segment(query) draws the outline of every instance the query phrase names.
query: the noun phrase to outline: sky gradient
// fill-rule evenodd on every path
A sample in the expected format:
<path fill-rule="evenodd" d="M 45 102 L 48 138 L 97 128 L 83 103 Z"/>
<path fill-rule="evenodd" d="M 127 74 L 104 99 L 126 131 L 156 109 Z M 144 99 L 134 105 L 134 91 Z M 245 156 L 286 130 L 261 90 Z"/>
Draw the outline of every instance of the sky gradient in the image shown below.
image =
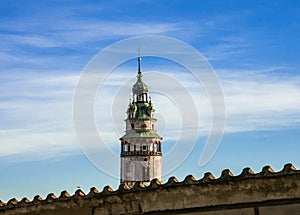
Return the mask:
<path fill-rule="evenodd" d="M 270 165 L 278 172 L 288 161 L 300 168 L 299 145 L 300 131 L 300 60 L 300 1 L 195 1 L 149 1 L 145 0 L 127 1 L 36 1 L 32 0 L 16 1 L 3 0 L 0 6 L 0 147 L 1 175 L 0 182 L 0 200 L 6 201 L 14 197 L 20 199 L 25 196 L 31 199 L 38 194 L 43 197 L 52 192 L 58 195 L 64 190 L 72 193 L 79 187 L 88 193 L 90 187 L 96 186 L 100 190 L 107 184 L 117 189 L 119 180 L 100 171 L 87 159 L 81 150 L 73 128 L 72 107 L 74 92 L 76 85 L 85 66 L 97 53 L 110 44 L 133 36 L 148 35 L 162 35 L 176 38 L 189 44 L 203 54 L 218 75 L 223 88 L 226 107 L 226 123 L 225 132 L 220 146 L 214 156 L 207 165 L 199 168 L 198 161 L 209 129 L 211 113 L 209 101 L 204 90 L 186 70 L 177 64 L 163 59 L 145 57 L 142 61 L 145 82 L 150 86 L 155 82 L 156 86 L 175 87 L 151 78 L 151 72 L 162 72 L 175 78 L 194 95 L 199 114 L 200 130 L 199 138 L 191 154 L 180 166 L 164 177 L 165 182 L 169 176 L 175 176 L 182 181 L 189 173 L 201 178 L 205 172 L 210 171 L 218 177 L 223 169 L 228 168 L 235 174 L 239 174 L 244 167 L 250 167 L 257 173 L 263 166 Z M 119 153 L 119 139 L 124 129 L 124 122 L 130 87 L 135 81 L 136 69 L 136 60 L 134 59 L 121 65 L 114 70 L 102 91 L 103 95 L 96 97 L 95 107 L 103 107 L 102 103 L 110 100 L 123 84 L 127 90 L 118 96 L 123 99 L 112 109 L 113 115 L 105 114 L 105 124 L 102 120 L 104 109 L 96 109 L 95 113 L 98 126 L 106 132 L 104 136 L 113 145 L 109 146 L 115 154 Z M 166 109 L 171 106 L 153 90 L 153 98 L 158 120 L 158 131 L 164 138 L 164 153 L 168 153 L 179 131 L 177 126 L 180 121 L 177 108 Z M 112 118 L 116 126 L 115 130 L 103 125 L 110 125 Z M 180 95 L 182 89 L 174 87 L 174 94 Z M 119 163 L 106 164 L 118 169 Z M 111 111 L 110 105 L 105 111 Z"/>

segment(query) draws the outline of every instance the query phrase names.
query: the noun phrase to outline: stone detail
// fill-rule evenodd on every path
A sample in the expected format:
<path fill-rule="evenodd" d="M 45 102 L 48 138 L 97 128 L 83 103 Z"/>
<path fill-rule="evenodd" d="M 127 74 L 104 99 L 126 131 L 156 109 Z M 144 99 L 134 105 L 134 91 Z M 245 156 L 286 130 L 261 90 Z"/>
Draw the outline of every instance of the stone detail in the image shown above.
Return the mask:
<path fill-rule="evenodd" d="M 265 176 L 270 176 L 276 172 L 269 166 L 265 166 L 259 174 Z"/>
<path fill-rule="evenodd" d="M 160 211 L 175 210 L 183 210 L 186 208 L 204 207 L 214 207 L 218 210 L 217 202 L 229 202 L 228 209 L 245 208 L 253 207 L 253 211 L 258 209 L 252 205 L 257 201 L 263 207 L 273 209 L 284 198 L 283 204 L 298 204 L 294 208 L 300 208 L 300 170 L 298 170 L 291 164 L 286 164 L 281 171 L 276 172 L 269 166 L 263 167 L 261 172 L 255 173 L 249 168 L 244 168 L 240 174 L 236 176 L 228 169 L 223 170 L 220 177 L 216 178 L 210 173 L 205 173 L 203 177 L 198 180 L 192 175 L 186 176 L 184 180 L 180 182 L 174 177 L 170 177 L 168 181 L 163 185 L 159 179 L 153 179 L 147 187 L 142 182 L 135 183 L 133 187 L 129 187 L 126 183 L 120 185 L 117 190 L 113 190 L 110 186 L 105 186 L 100 193 L 94 186 L 87 195 L 79 188 L 72 196 L 66 191 L 62 191 L 58 198 L 52 193 L 48 194 L 45 199 L 38 195 L 34 197 L 31 202 L 28 198 L 24 198 L 20 201 L 14 198 L 10 199 L 7 203 L 0 201 L 0 214 L 43 214 L 41 211 L 51 211 L 57 208 L 66 208 L 70 211 L 88 211 L 93 209 L 93 214 L 101 214 L 104 210 L 106 214 L 124 214 L 150 212 L 155 205 L 155 214 Z M 182 198 L 180 203 L 174 200 L 177 198 Z M 236 200 L 236 195 L 241 196 Z M 290 203 L 284 203 L 288 201 L 294 201 Z M 267 209 L 259 209 L 263 212 Z M 44 214 L 56 214 L 48 212 Z M 287 210 L 292 207 L 286 206 Z M 268 204 L 271 200 L 275 202 Z M 192 209 L 200 211 L 203 209 Z M 213 209 L 206 209 L 209 211 Z M 12 212 L 16 210 L 16 213 Z"/>
<path fill-rule="evenodd" d="M 59 197 L 59 199 L 64 200 L 65 200 L 71 197 L 71 195 L 66 191 L 62 191 Z"/>
<path fill-rule="evenodd" d="M 75 194 L 71 197 L 76 197 L 74 198 L 78 197 L 76 198 L 83 197 L 85 196 L 85 193 L 81 190 L 79 189 L 75 191 Z"/>
<path fill-rule="evenodd" d="M 247 167 L 248 168 L 244 168 L 242 171 L 242 173 L 237 177 L 241 178 L 244 178 L 253 176 L 255 174 L 253 170 L 251 168 Z"/>
<path fill-rule="evenodd" d="M 141 189 L 145 188 L 145 186 L 143 182 L 136 182 L 133 187 L 134 190 L 143 190 Z"/>
<path fill-rule="evenodd" d="M 19 207 L 26 206 L 29 202 L 30 204 L 30 200 L 28 198 L 24 197 L 18 204 L 18 206 L 21 206 Z"/>
<path fill-rule="evenodd" d="M 211 181 L 215 180 L 215 178 L 213 174 L 209 172 L 208 172 L 206 173 L 205 173 L 203 178 L 198 181 L 201 183 L 207 183 Z"/>
<path fill-rule="evenodd" d="M 37 195 L 36 195 L 33 200 L 33 202 L 38 203 L 38 202 L 42 202 L 43 200 L 43 198 L 41 196 Z"/>
<path fill-rule="evenodd" d="M 219 179 L 220 180 L 229 180 L 233 177 L 234 177 L 233 173 L 228 169 L 224 169 L 226 170 L 223 170 Z"/>
<path fill-rule="evenodd" d="M 109 194 L 115 191 L 109 186 L 105 186 L 100 194 Z"/>
<path fill-rule="evenodd" d="M 192 175 L 187 175 L 189 176 L 186 176 L 183 182 L 183 184 L 194 184 L 198 183 L 197 179 Z"/>
<path fill-rule="evenodd" d="M 90 192 L 85 196 L 91 198 L 92 198 L 98 195 L 99 193 L 99 192 L 95 187 L 91 187 L 93 188 L 90 188 Z"/>
<path fill-rule="evenodd" d="M 16 207 L 18 203 L 19 203 L 17 199 L 13 198 L 11 199 L 10 199 L 5 207 L 6 209 L 10 209 L 15 207 L 15 205 Z"/>
<path fill-rule="evenodd" d="M 157 179 L 153 179 L 150 183 L 149 188 L 152 189 L 158 188 L 161 184 L 162 185 L 161 181 Z"/>
<path fill-rule="evenodd" d="M 49 194 L 48 194 L 45 200 L 45 201 L 49 202 L 53 201 L 57 199 L 56 195 L 52 193 L 51 193 Z"/>
<path fill-rule="evenodd" d="M 179 180 L 175 177 L 170 177 L 165 185 L 166 186 L 171 186 L 175 185 L 179 183 Z"/>
<path fill-rule="evenodd" d="M 120 183 L 118 190 L 120 193 L 126 192 L 126 191 L 130 190 L 130 187 L 125 183 L 121 184 Z"/>
<path fill-rule="evenodd" d="M 296 166 L 295 168 L 292 164 L 288 163 L 289 164 L 285 164 L 284 167 L 280 173 L 283 174 L 288 174 L 292 173 L 297 172 Z"/>

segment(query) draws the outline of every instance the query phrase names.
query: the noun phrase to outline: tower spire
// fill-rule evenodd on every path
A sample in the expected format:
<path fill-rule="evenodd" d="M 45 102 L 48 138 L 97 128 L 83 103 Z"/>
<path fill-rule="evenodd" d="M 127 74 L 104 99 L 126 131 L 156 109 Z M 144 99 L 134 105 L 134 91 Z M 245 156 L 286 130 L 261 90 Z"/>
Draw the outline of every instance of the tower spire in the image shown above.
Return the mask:
<path fill-rule="evenodd" d="M 140 63 L 141 61 L 141 57 L 138 57 L 138 75 L 142 74 L 141 73 L 141 67 Z"/>
<path fill-rule="evenodd" d="M 132 88 L 133 96 L 135 97 L 135 101 L 142 102 L 147 102 L 148 98 L 148 86 L 143 82 L 142 77 L 143 76 L 141 72 L 141 68 L 140 63 L 141 59 L 139 56 L 138 61 L 138 69 L 137 80 L 135 84 L 134 84 Z"/>
<path fill-rule="evenodd" d="M 141 59 L 140 54 L 140 48 L 136 48 L 136 50 L 138 53 L 138 75 L 142 74 L 141 73 L 141 68 L 140 63 Z"/>

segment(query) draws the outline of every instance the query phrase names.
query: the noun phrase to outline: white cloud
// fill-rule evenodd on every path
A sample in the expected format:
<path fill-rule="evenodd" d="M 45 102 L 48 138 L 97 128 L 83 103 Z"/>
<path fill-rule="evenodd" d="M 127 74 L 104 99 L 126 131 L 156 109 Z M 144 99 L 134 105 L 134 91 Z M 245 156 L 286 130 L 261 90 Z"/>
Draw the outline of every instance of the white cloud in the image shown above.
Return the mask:
<path fill-rule="evenodd" d="M 1 118 L 0 129 L 0 136 L 1 156 L 12 154 L 39 152 L 45 152 L 45 157 L 52 153 L 52 151 L 59 151 L 76 149 L 76 142 L 74 138 L 72 122 L 72 107 L 73 89 L 78 78 L 73 75 L 63 75 L 59 77 L 53 77 L 45 75 L 30 73 L 32 74 L 20 74 L 17 76 L 7 74 L 1 76 L 0 95 L 0 114 Z"/>
<path fill-rule="evenodd" d="M 74 144 L 75 140 L 74 136 L 71 131 L 65 130 L 45 131 L 44 129 L 31 127 L 27 129 L 14 129 L 0 130 L 1 138 L 1 149 L 0 156 L 23 154 L 34 154 L 36 157 L 33 159 L 44 159 L 50 157 L 56 156 L 62 153 L 70 151 L 78 150 L 78 146 Z"/>
<path fill-rule="evenodd" d="M 78 79 L 78 75 L 66 75 L 58 72 L 54 75 L 34 73 L 1 74 L 0 97 L 0 113 L 1 117 L 0 130 L 0 146 L 2 147 L 1 156 L 19 153 L 41 152 L 54 155 L 53 151 L 67 151 L 77 150 L 78 146 L 74 138 L 72 110 L 73 93 Z M 226 132 L 238 132 L 242 131 L 278 129 L 299 125 L 300 119 L 300 112 L 298 108 L 300 104 L 300 78 L 296 76 L 292 77 L 288 76 L 282 77 L 272 69 L 242 71 L 234 70 L 223 70 L 219 72 L 221 82 L 223 86 L 226 104 L 226 115 L 227 121 Z M 196 129 L 200 125 L 200 135 L 207 135 L 211 122 L 211 112 L 210 101 L 201 85 L 191 75 L 180 68 L 171 70 L 163 68 L 159 71 L 171 77 L 159 78 L 153 75 L 155 71 L 144 67 L 144 80 L 151 87 L 150 91 L 159 120 L 158 123 L 159 133 L 164 135 L 164 139 L 175 140 L 180 136 L 182 115 L 189 106 L 183 106 L 179 107 L 176 98 L 186 98 L 185 90 L 191 94 L 199 114 L 198 125 L 193 120 L 193 116 L 189 116 L 190 124 L 184 129 Z M 130 89 L 135 80 L 135 73 L 133 68 L 120 67 L 120 69 L 115 70 L 105 82 L 95 103 L 96 121 L 100 131 L 106 141 L 113 147 L 118 147 L 118 139 L 124 132 L 124 120 L 126 116 L 126 110 L 130 94 Z"/>
<path fill-rule="evenodd" d="M 227 123 L 225 132 L 238 132 L 242 131 L 278 129 L 296 125 L 300 119 L 300 112 L 298 108 L 300 104 L 299 96 L 300 92 L 300 77 L 288 77 L 284 78 L 278 74 L 269 73 L 275 71 L 276 67 L 268 69 L 243 71 L 231 70 L 222 71 L 220 78 L 223 86 L 226 105 L 226 115 Z M 147 83 L 151 86 L 153 90 L 158 89 L 164 92 L 163 89 L 172 89 L 168 96 L 172 97 L 177 96 L 184 99 L 183 88 L 187 89 L 191 94 L 198 109 L 201 135 L 207 135 L 211 124 L 211 105 L 209 99 L 201 85 L 191 76 L 184 72 L 179 73 L 173 70 L 172 76 L 177 79 L 182 86 L 175 84 L 171 80 L 161 79 L 157 79 L 150 73 L 145 73 L 144 78 Z M 106 107 L 109 111 L 107 117 L 113 116 L 118 128 L 119 133 L 123 133 L 125 113 L 128 102 L 130 86 L 127 79 L 131 74 L 125 72 L 121 72 L 106 81 L 108 85 L 122 86 L 126 81 L 126 87 L 123 89 L 124 93 L 116 96 L 117 91 L 109 91 L 108 96 L 103 98 L 104 101 L 109 101 L 110 98 L 118 100 L 115 104 L 115 106 L 108 102 L 102 108 Z M 164 114 L 165 119 L 168 123 L 168 129 L 178 131 L 180 128 L 177 114 L 182 114 L 176 111 L 175 105 L 164 105 L 168 97 L 152 95 L 157 112 Z M 109 112 L 111 109 L 116 107 L 124 111 Z M 170 108 L 174 108 L 175 112 L 171 114 Z M 172 133 L 169 138 L 177 138 Z M 196 127 L 197 125 L 191 123 L 191 127 Z M 129 82 L 135 83 L 134 79 Z M 152 75 L 147 78 L 147 74 Z"/>
<path fill-rule="evenodd" d="M 222 79 L 223 88 L 225 93 L 227 123 L 227 131 L 234 132 L 251 130 L 278 129 L 286 127 L 299 125 L 300 113 L 299 109 L 300 101 L 300 77 L 290 76 L 284 77 L 280 74 L 266 73 L 267 69 L 262 72 L 254 73 L 254 71 L 244 72 L 242 71 L 238 72 L 226 71 L 226 74 L 230 74 L 228 78 L 224 77 Z"/>

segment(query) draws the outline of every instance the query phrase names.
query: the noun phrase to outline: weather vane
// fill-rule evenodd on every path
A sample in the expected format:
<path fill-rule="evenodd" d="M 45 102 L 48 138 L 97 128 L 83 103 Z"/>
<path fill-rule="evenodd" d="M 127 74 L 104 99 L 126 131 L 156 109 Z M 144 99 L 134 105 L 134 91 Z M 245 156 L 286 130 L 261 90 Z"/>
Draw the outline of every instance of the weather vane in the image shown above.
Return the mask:
<path fill-rule="evenodd" d="M 138 51 L 138 55 L 140 58 L 140 48 L 136 48 L 137 53 Z"/>

